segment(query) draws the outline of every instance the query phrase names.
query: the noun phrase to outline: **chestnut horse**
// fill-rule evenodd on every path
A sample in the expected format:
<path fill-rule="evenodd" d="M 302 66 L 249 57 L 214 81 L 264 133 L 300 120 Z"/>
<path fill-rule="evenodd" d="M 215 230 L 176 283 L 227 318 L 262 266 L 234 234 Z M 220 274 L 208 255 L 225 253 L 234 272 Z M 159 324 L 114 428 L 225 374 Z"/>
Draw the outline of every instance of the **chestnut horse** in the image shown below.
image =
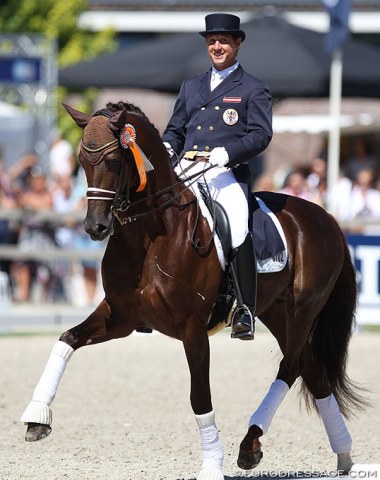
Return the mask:
<path fill-rule="evenodd" d="M 25 440 L 30 441 L 40 440 L 50 434 L 52 417 L 50 407 L 67 363 L 73 352 L 82 347 L 130 335 L 135 329 L 153 329 L 183 342 L 191 377 L 191 404 L 200 432 L 203 461 L 198 480 L 222 480 L 223 448 L 217 431 L 210 392 L 208 322 L 225 274 L 219 261 L 209 225 L 199 211 L 199 206 L 192 190 L 177 178 L 157 130 L 137 107 L 121 102 L 112 104 L 90 116 L 65 106 L 71 116 L 84 131 L 79 156 L 79 160 L 86 174 L 88 185 L 88 206 L 84 227 L 93 240 L 109 239 L 101 267 L 105 298 L 83 323 L 65 332 L 56 343 L 30 402 L 21 420 L 28 425 Z M 274 210 L 285 234 L 288 251 L 288 262 L 281 272 L 258 274 L 257 316 L 276 338 L 283 355 L 276 378 L 262 402 L 249 419 L 248 430 L 240 445 L 238 466 L 249 471 L 260 462 L 262 455 L 260 437 L 265 434 L 279 405 L 298 377 L 302 378 L 304 396 L 309 406 L 314 406 L 322 417 L 339 470 L 349 471 L 351 467 L 351 439 L 343 417 L 364 403 L 346 374 L 347 350 L 353 327 L 357 296 L 355 273 L 343 234 L 334 219 L 317 205 L 294 197 L 278 194 L 261 194 L 269 206 L 274 205 Z"/>

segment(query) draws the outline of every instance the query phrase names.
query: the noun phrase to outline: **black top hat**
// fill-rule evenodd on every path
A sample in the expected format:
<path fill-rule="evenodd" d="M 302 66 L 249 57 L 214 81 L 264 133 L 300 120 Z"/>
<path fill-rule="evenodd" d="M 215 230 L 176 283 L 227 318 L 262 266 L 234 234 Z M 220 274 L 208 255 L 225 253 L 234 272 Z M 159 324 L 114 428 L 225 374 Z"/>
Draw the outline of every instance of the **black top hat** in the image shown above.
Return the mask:
<path fill-rule="evenodd" d="M 205 37 L 211 34 L 221 34 L 226 33 L 230 34 L 235 37 L 240 37 L 244 41 L 246 35 L 245 35 L 244 31 L 240 30 L 240 18 L 236 15 L 221 13 L 216 13 L 214 14 L 210 14 L 205 17 L 206 26 L 206 30 L 198 33 Z"/>

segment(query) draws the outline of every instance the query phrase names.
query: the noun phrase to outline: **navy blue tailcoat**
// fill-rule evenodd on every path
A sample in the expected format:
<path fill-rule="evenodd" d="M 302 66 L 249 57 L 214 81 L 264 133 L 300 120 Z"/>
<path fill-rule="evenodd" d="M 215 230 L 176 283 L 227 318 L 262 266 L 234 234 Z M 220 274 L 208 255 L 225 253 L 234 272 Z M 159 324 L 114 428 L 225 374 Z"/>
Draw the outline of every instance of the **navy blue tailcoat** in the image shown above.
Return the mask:
<path fill-rule="evenodd" d="M 174 107 L 174 111 L 163 135 L 163 141 L 168 142 L 179 156 L 188 151 L 210 151 L 216 147 L 225 147 L 229 156 L 229 162 L 228 167 L 232 168 L 238 181 L 250 184 L 250 178 L 248 164 L 256 156 L 265 150 L 272 137 L 272 108 L 271 95 L 267 84 L 259 79 L 250 75 L 240 65 L 230 74 L 211 92 L 210 88 L 211 68 L 207 73 L 185 80 L 182 85 Z"/>

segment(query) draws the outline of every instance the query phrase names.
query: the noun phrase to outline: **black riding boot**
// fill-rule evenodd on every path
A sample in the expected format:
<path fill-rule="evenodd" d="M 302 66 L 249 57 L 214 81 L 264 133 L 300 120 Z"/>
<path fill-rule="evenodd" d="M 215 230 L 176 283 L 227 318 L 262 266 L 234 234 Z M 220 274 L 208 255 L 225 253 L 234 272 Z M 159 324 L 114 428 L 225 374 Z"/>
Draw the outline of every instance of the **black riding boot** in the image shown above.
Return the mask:
<path fill-rule="evenodd" d="M 256 294 L 257 270 L 255 253 L 251 234 L 249 233 L 243 243 L 235 251 L 231 263 L 231 269 L 234 286 L 236 291 L 237 307 L 233 315 L 231 326 L 232 330 L 231 337 L 246 340 L 250 340 L 254 338 L 255 315 L 256 301 Z"/>

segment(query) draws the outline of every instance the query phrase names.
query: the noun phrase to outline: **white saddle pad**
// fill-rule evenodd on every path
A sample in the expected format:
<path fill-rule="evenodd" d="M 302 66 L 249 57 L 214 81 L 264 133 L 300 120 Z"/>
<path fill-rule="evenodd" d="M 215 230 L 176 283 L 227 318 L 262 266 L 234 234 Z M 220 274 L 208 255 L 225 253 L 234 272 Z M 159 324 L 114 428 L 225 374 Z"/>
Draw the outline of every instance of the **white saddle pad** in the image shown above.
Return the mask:
<path fill-rule="evenodd" d="M 288 257 L 287 245 L 285 235 L 281 225 L 279 221 L 275 215 L 261 199 L 257 197 L 255 197 L 262 211 L 269 215 L 273 222 L 284 244 L 284 251 L 274 257 L 269 258 L 257 261 L 257 269 L 258 273 L 272 273 L 281 271 L 286 265 Z M 202 214 L 207 220 L 211 231 L 213 230 L 213 220 L 209 210 L 205 204 L 196 183 L 192 187 L 195 195 L 196 195 Z M 214 233 L 214 241 L 222 269 L 225 270 L 226 262 L 221 243 L 216 233 Z"/>

